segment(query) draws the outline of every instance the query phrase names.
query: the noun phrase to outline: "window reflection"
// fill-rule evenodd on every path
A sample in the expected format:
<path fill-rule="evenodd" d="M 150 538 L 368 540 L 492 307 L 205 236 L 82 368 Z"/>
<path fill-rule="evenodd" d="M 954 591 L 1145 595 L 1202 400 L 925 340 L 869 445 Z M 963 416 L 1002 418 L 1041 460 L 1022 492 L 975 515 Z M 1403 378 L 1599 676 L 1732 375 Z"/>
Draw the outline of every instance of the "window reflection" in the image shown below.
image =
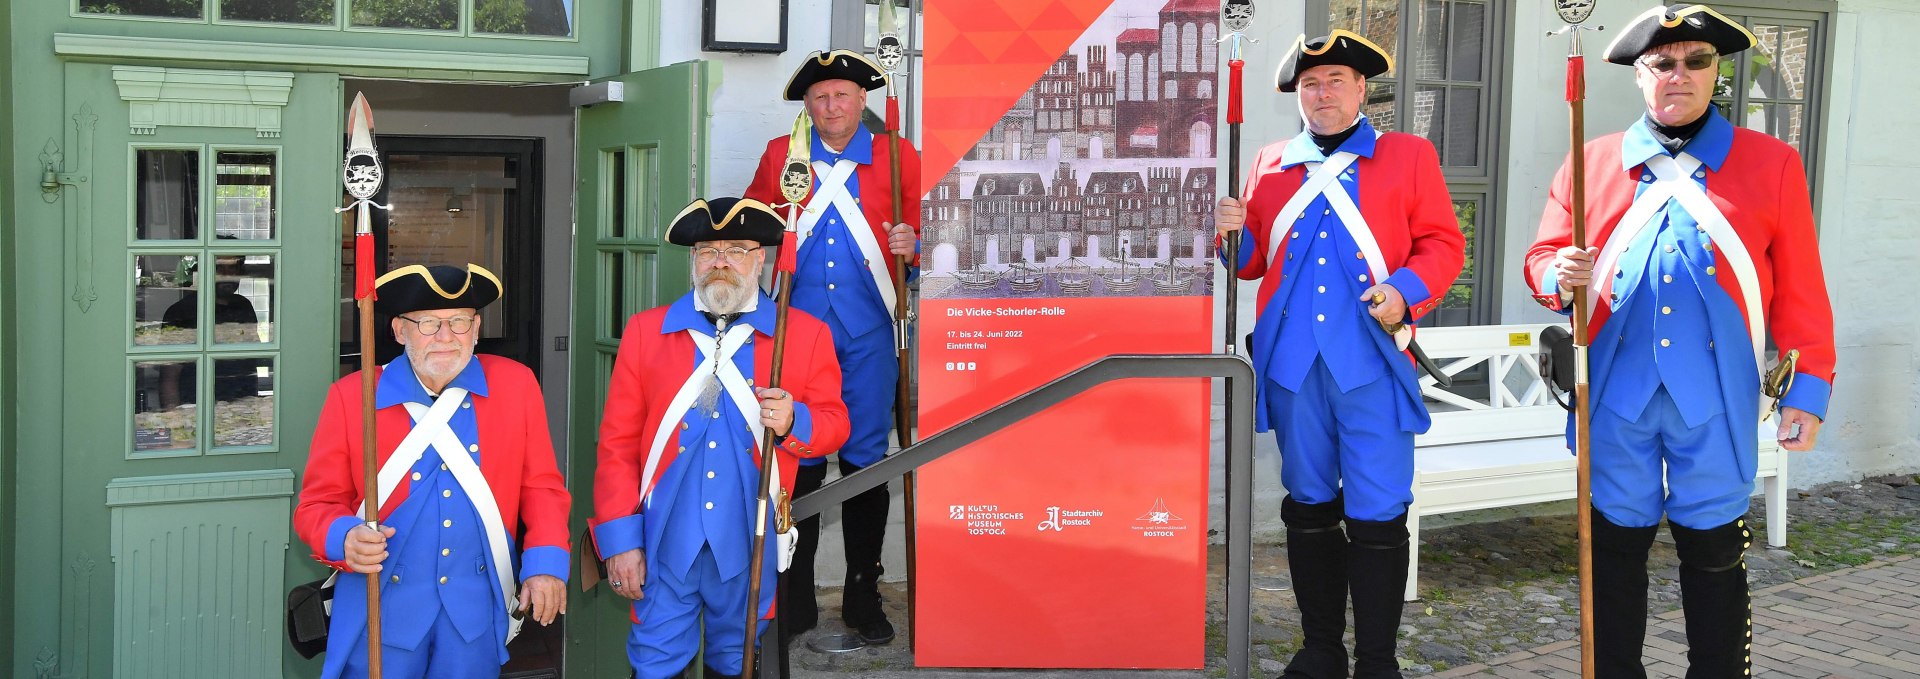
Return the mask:
<path fill-rule="evenodd" d="M 568 0 L 474 0 L 473 30 L 477 33 L 485 33 L 566 37 L 572 35 L 570 9 L 574 3 Z"/>
<path fill-rule="evenodd" d="M 274 444 L 274 406 L 275 390 L 272 360 L 264 357 L 215 359 L 213 390 L 215 402 L 213 426 L 215 447 L 265 446 Z"/>
<path fill-rule="evenodd" d="M 197 342 L 198 309 L 196 287 L 199 257 L 193 255 L 137 255 L 134 260 L 135 288 L 133 342 L 136 346 L 191 345 Z"/>
<path fill-rule="evenodd" d="M 227 20 L 306 24 L 334 24 L 335 0 L 220 0 L 220 18 Z"/>
<path fill-rule="evenodd" d="M 275 219 L 275 155 L 270 152 L 222 152 L 216 153 L 215 230 L 217 239 L 266 240 L 274 237 Z"/>
<path fill-rule="evenodd" d="M 146 240 L 185 240 L 198 238 L 199 196 L 199 150 L 140 149 L 136 156 L 135 237 Z"/>
<path fill-rule="evenodd" d="M 193 359 L 180 360 L 143 361 L 135 363 L 133 430 L 135 452 L 190 450 L 196 446 L 198 431 L 197 393 L 195 386 L 196 363 Z"/>
<path fill-rule="evenodd" d="M 98 14 L 195 19 L 202 18 L 203 0 L 82 0 L 78 6 L 80 12 Z"/>
<path fill-rule="evenodd" d="M 351 22 L 353 26 L 439 30 L 454 30 L 458 28 L 460 0 L 351 0 Z"/>
<path fill-rule="evenodd" d="M 272 342 L 274 325 L 271 313 L 275 263 L 272 255 L 213 254 L 215 263 L 213 308 L 214 324 L 213 342 L 220 344 L 243 344 Z"/>

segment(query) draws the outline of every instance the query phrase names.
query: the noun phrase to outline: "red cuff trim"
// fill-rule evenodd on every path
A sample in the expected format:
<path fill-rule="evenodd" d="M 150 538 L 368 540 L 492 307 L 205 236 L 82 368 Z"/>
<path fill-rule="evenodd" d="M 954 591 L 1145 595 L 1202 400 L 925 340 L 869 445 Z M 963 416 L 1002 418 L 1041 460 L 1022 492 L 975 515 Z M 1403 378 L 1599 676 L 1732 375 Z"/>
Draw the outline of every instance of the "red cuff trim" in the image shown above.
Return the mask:
<path fill-rule="evenodd" d="M 335 570 L 341 572 L 352 572 L 351 567 L 344 561 L 329 561 L 322 556 L 316 554 L 311 556 L 314 560 Z"/>
<path fill-rule="evenodd" d="M 1533 296 L 1534 300 L 1549 310 L 1557 312 L 1561 310 L 1561 302 L 1559 294 L 1537 294 Z"/>

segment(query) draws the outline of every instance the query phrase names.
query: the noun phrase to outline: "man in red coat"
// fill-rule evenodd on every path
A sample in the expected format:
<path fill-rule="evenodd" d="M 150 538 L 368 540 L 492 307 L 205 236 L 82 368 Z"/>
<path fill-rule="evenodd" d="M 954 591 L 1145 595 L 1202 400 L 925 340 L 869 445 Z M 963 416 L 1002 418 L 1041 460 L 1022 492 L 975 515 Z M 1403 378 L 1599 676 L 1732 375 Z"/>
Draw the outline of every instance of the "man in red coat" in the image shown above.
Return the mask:
<path fill-rule="evenodd" d="M 406 352 L 380 370 L 374 399 L 378 446 L 380 526 L 376 531 L 359 516 L 365 498 L 361 379 L 356 371 L 330 388 L 313 440 L 293 524 L 318 559 L 343 572 L 337 581 L 322 677 L 368 677 L 366 573 L 381 573 L 382 672 L 386 678 L 496 677 L 507 659 L 506 644 L 519 630 L 518 613 L 528 611 L 543 626 L 565 611 L 569 496 L 557 466 L 540 387 L 527 367 L 502 357 L 473 355 L 482 319 L 477 311 L 500 296 L 499 280 L 483 267 L 411 266 L 395 270 L 378 279 L 377 304 Z"/>
<path fill-rule="evenodd" d="M 1250 352 L 1258 376 L 1257 430 L 1274 430 L 1281 454 L 1289 562 L 1302 619 L 1303 643 L 1286 667 L 1285 677 L 1348 677 L 1347 653 L 1342 638 L 1349 595 L 1354 609 L 1354 677 L 1399 677 L 1395 645 L 1410 554 L 1407 510 L 1412 500 L 1413 437 L 1430 426 L 1407 348 L 1414 321 L 1438 306 L 1463 265 L 1464 245 L 1433 145 L 1416 135 L 1378 132 L 1360 111 L 1368 78 L 1392 71 L 1391 58 L 1379 47 L 1351 32 L 1336 30 L 1324 38 L 1297 40 L 1278 73 L 1278 90 L 1297 93 L 1306 131 L 1258 152 L 1242 197 L 1223 197 L 1215 213 L 1221 239 L 1244 232 L 1236 277 L 1261 282 Z M 1382 331 L 1385 324 L 1402 326 L 1394 335 Z"/>
<path fill-rule="evenodd" d="M 1600 677 L 1645 677 L 1640 661 L 1647 609 L 1647 553 L 1664 516 L 1678 550 L 1691 677 L 1739 677 L 1750 672 L 1750 607 L 1743 555 L 1752 538 L 1744 519 L 1750 503 L 1764 412 L 1761 378 L 1768 333 L 1785 356 L 1797 351 L 1797 366 L 1782 365 L 1791 389 L 1775 389 L 1781 420 L 1770 432 L 1786 450 L 1812 448 L 1831 392 L 1835 361 L 1833 330 L 1802 158 L 1792 147 L 1765 134 L 1732 126 L 1711 104 L 1720 59 L 1752 47 L 1755 38 L 1744 27 L 1703 5 L 1651 8 L 1625 27 L 1604 54 L 1606 61 L 1633 68 L 1647 113 L 1625 131 L 1585 143 L 1585 208 L 1591 248 L 1571 246 L 1570 170 L 1561 167 L 1526 262 L 1525 277 L 1543 305 L 1566 313 L 1572 287 L 1591 285 L 1590 368 L 1595 631 Z"/>
<path fill-rule="evenodd" d="M 893 143 L 866 130 L 861 123 L 868 91 L 885 86 L 887 78 L 877 65 L 858 52 L 836 50 L 811 55 L 794 73 L 785 91 L 786 100 L 803 102 L 812 124 L 811 155 L 814 183 L 800 218 L 792 305 L 828 324 L 842 371 L 842 397 L 849 410 L 857 414 L 850 437 L 838 456 L 843 476 L 875 463 L 885 455 L 899 376 L 893 328 L 895 255 L 907 256 L 907 281 L 917 276 L 919 225 L 894 222 L 892 168 L 898 162 L 902 218 L 918 221 L 921 195 L 919 161 L 910 141 L 898 140 L 899 159 L 892 158 Z M 889 491 L 882 485 L 849 500 L 841 505 L 847 564 L 842 618 L 864 643 L 878 645 L 892 641 L 895 632 L 884 614 L 877 588 L 889 505 Z M 820 522 L 817 517 L 800 522 L 801 544 L 789 579 L 794 585 L 782 601 L 783 631 L 791 637 L 816 625 L 813 562 Z M 784 136 L 770 141 L 745 196 L 774 206 L 785 202 L 778 188 L 790 137 Z M 823 485 L 826 471 L 824 460 L 806 460 L 800 470 L 797 493 L 803 495 Z"/>
<path fill-rule="evenodd" d="M 745 198 L 694 202 L 671 223 L 666 241 L 692 247 L 695 289 L 669 305 L 634 314 L 626 326 L 611 377 L 600 432 L 594 491 L 593 536 L 615 592 L 634 601 L 627 655 L 639 679 L 678 677 L 701 647 L 708 678 L 741 675 L 751 567 L 763 569 L 752 638 L 757 639 L 771 614 L 783 549 L 792 539 L 774 526 L 776 510 L 769 506 L 763 562 L 751 565 L 763 432 L 776 435 L 775 469 L 781 490 L 791 491 L 800 459 L 830 455 L 846 440 L 850 420 L 840 395 L 840 373 L 827 327 L 797 308 L 788 315 L 780 385 L 765 386 L 772 368 L 776 307 L 756 286 L 767 247 L 781 243 L 783 223 L 765 204 Z"/>

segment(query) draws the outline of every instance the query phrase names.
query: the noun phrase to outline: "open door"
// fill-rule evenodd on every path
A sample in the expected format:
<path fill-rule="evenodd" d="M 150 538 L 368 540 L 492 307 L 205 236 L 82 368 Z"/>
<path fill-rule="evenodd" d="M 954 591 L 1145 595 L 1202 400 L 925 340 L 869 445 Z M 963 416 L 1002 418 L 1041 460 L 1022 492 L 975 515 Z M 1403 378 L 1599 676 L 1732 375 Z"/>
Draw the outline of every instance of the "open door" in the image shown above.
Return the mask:
<path fill-rule="evenodd" d="M 578 525 L 593 515 L 592 484 L 596 466 L 597 431 L 609 379 L 625 322 L 632 314 L 671 301 L 690 288 L 688 258 L 681 252 L 662 252 L 667 221 L 705 189 L 699 166 L 704 157 L 709 67 L 706 62 L 694 61 L 614 77 L 623 85 L 627 101 L 596 104 L 580 110 L 578 128 L 573 324 L 571 426 L 568 473 Z M 564 661 L 567 677 L 627 676 L 625 642 L 630 630 L 630 603 L 602 583 L 583 593 L 574 581 L 566 630 L 570 639 Z M 599 567 L 590 540 L 582 539 L 574 547 L 584 569 Z"/>

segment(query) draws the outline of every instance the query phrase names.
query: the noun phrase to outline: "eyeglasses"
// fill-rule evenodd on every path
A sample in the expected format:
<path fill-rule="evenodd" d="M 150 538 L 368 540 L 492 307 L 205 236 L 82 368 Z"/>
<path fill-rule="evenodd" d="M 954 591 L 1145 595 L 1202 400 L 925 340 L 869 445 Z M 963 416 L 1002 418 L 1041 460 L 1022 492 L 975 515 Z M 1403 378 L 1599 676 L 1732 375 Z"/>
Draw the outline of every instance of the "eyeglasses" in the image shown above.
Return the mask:
<path fill-rule="evenodd" d="M 1657 75 L 1667 75 L 1672 73 L 1682 63 L 1688 71 L 1701 71 L 1713 67 L 1719 55 L 1712 53 L 1695 53 L 1679 59 L 1664 55 L 1639 59 L 1639 63 Z"/>
<path fill-rule="evenodd" d="M 465 334 L 471 331 L 478 319 L 472 316 L 460 316 L 444 319 L 429 317 L 422 319 L 416 319 L 404 316 L 398 316 L 398 318 L 414 323 L 419 333 L 424 336 L 437 335 L 443 324 L 455 334 Z"/>
<path fill-rule="evenodd" d="M 698 262 L 703 263 L 712 263 L 724 255 L 728 262 L 732 264 L 740 264 L 745 262 L 750 254 L 763 249 L 759 247 L 749 248 L 736 246 L 723 249 L 711 247 L 694 247 L 693 251 Z"/>

